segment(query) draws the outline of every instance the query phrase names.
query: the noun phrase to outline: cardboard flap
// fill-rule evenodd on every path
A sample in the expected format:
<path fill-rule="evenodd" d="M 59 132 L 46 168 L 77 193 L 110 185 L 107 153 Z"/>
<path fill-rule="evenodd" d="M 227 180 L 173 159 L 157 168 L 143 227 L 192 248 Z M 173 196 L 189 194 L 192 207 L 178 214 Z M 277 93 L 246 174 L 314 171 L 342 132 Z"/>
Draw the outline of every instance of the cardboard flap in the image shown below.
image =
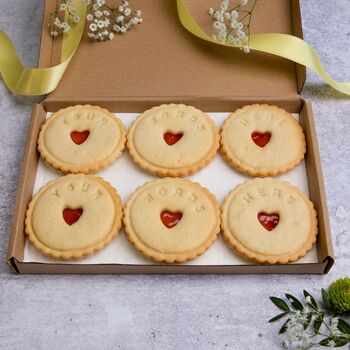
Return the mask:
<path fill-rule="evenodd" d="M 133 9 L 142 9 L 144 22 L 123 35 L 119 35 L 112 41 L 101 43 L 91 42 L 85 35 L 78 50 L 57 89 L 49 95 L 47 101 L 93 101 L 97 103 L 108 100 L 131 101 L 136 105 L 141 100 L 149 100 L 156 96 L 161 99 L 172 101 L 172 97 L 199 97 L 203 99 L 216 99 L 239 97 L 252 97 L 269 98 L 279 96 L 288 99 L 296 99 L 305 79 L 305 71 L 293 62 L 271 55 L 255 52 L 245 54 L 239 50 L 208 43 L 198 39 L 184 29 L 177 18 L 176 0 L 133 0 L 132 5 Z M 301 26 L 298 0 L 259 0 L 255 9 L 252 22 L 252 33 L 275 32 L 292 34 L 301 36 Z M 55 0 L 47 0 L 44 20 L 40 60 L 40 64 L 55 64 L 59 63 L 61 40 L 55 40 L 53 44 L 47 33 L 47 12 L 54 6 Z M 207 12 L 209 6 L 217 7 L 221 1 L 213 0 L 186 0 L 186 4 L 200 24 L 207 32 L 211 32 L 211 19 Z"/>
<path fill-rule="evenodd" d="M 28 204 L 32 197 L 32 190 L 34 185 L 36 173 L 29 170 L 35 168 L 36 168 L 39 156 L 37 150 L 36 145 L 41 124 L 42 124 L 46 117 L 46 112 L 41 105 L 35 104 L 32 111 L 32 115 L 27 133 L 27 138 L 22 165 L 20 180 L 19 182 L 12 222 L 12 228 L 10 237 L 7 258 L 7 263 L 15 270 L 17 270 L 16 260 L 22 261 L 25 242 L 25 237 L 24 233 L 25 227 L 25 217 Z M 18 234 L 19 231 L 22 234 Z"/>

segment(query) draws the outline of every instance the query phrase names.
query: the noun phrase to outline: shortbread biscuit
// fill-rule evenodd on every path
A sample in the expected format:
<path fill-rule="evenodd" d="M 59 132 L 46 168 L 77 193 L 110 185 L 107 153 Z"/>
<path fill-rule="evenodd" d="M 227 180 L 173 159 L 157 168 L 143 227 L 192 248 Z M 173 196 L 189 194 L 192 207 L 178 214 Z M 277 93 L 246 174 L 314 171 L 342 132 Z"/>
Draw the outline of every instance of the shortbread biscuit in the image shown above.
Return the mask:
<path fill-rule="evenodd" d="M 219 147 L 219 134 L 215 123 L 203 112 L 193 107 L 189 106 L 172 104 L 155 107 L 142 113 L 134 122 L 128 132 L 128 137 L 127 146 L 130 154 L 134 161 L 142 168 L 147 171 L 162 177 L 167 176 L 175 177 L 180 176 L 185 176 L 197 172 L 208 164 L 214 157 Z"/>
<path fill-rule="evenodd" d="M 254 104 L 245 106 L 231 114 L 225 121 L 221 130 L 221 151 L 228 164 L 234 168 L 248 175 L 261 177 L 268 176 L 274 176 L 286 172 L 294 167 L 303 160 L 306 149 L 305 137 L 302 128 L 294 117 L 284 110 L 275 106 Z"/>
<path fill-rule="evenodd" d="M 276 179 L 266 178 L 262 179 L 256 178 L 237 186 L 226 198 L 222 207 L 222 227 L 224 238 L 237 253 L 248 259 L 261 264 L 284 264 L 295 261 L 306 255 L 316 241 L 317 231 L 317 223 L 316 212 L 311 201 L 297 188 L 286 182 Z"/>
<path fill-rule="evenodd" d="M 55 258 L 68 260 L 82 258 L 102 249 L 117 235 L 121 227 L 123 213 L 121 200 L 115 189 L 101 178 L 82 174 L 70 174 L 50 182 L 40 189 L 30 203 L 26 215 L 25 226 L 25 232 L 36 248 L 45 254 Z"/>
<path fill-rule="evenodd" d="M 170 263 L 177 262 L 182 262 L 193 259 L 205 252 L 217 237 L 220 230 L 220 211 L 216 198 L 209 191 L 198 184 L 185 179 L 175 178 L 165 178 L 149 182 L 137 189 L 131 196 L 125 208 L 124 224 L 127 237 L 136 248 L 146 256 L 157 261 Z"/>
<path fill-rule="evenodd" d="M 43 125 L 41 129 L 38 141 L 38 148 L 42 158 L 49 164 L 56 169 L 66 173 L 89 173 L 97 171 L 106 167 L 114 162 L 122 153 L 125 147 L 126 137 L 125 128 L 119 119 L 113 114 L 108 111 L 97 106 L 83 105 L 85 106 L 78 105 L 59 110 L 51 115 Z"/>

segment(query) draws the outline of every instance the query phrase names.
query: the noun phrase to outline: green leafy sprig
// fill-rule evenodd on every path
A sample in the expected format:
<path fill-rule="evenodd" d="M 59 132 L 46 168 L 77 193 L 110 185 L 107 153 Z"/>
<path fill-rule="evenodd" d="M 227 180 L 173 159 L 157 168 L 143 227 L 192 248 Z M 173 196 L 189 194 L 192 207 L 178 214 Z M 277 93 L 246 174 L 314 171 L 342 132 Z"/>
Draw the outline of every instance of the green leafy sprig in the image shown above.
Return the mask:
<path fill-rule="evenodd" d="M 334 308 L 330 297 L 326 290 L 322 289 L 321 291 L 323 303 L 326 310 L 321 309 L 313 296 L 305 290 L 303 292 L 304 300 L 302 301 L 290 294 L 285 294 L 286 300 L 273 296 L 269 298 L 282 312 L 268 321 L 271 323 L 283 319 L 285 320 L 278 333 L 285 335 L 287 339 L 283 342 L 283 346 L 287 349 L 295 349 L 304 350 L 319 347 L 340 347 L 350 343 L 350 326 L 348 322 L 342 318 L 338 317 L 337 312 Z"/>

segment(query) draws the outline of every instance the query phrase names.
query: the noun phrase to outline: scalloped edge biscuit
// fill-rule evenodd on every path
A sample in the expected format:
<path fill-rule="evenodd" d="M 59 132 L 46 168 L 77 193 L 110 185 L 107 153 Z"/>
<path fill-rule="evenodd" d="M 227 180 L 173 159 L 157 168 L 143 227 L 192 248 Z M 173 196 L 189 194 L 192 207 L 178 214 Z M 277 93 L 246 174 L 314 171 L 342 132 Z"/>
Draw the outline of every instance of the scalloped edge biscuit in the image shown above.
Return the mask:
<path fill-rule="evenodd" d="M 57 259 L 68 260 L 76 260 L 84 258 L 101 250 L 111 242 L 113 238 L 119 234 L 122 225 L 123 213 L 123 207 L 121 199 L 116 189 L 103 179 L 92 175 L 78 174 L 70 174 L 63 177 L 60 177 L 45 184 L 33 197 L 29 204 L 26 212 L 25 225 L 25 233 L 37 249 L 46 255 Z M 50 248 L 45 245 L 37 238 L 33 229 L 31 219 L 33 210 L 38 199 L 43 192 L 53 184 L 58 181 L 63 181 L 61 180 L 76 176 L 85 176 L 93 179 L 101 184 L 110 194 L 114 202 L 116 210 L 114 222 L 108 235 L 99 243 L 90 247 L 83 249 L 61 251 Z"/>
<path fill-rule="evenodd" d="M 311 250 L 317 239 L 318 231 L 317 213 L 312 202 L 308 198 L 300 189 L 286 181 L 270 178 L 256 178 L 247 180 L 243 183 L 238 185 L 233 189 L 229 193 L 226 197 L 222 206 L 221 217 L 221 227 L 223 234 L 225 240 L 231 249 L 239 255 L 248 260 L 260 264 L 272 265 L 279 264 L 285 264 L 296 261 L 305 256 Z M 304 246 L 297 251 L 290 254 L 283 254 L 279 256 L 260 254 L 250 250 L 244 246 L 236 239 L 227 225 L 225 215 L 225 207 L 229 205 L 231 201 L 231 195 L 241 188 L 257 180 L 276 182 L 276 181 L 282 183 L 299 194 L 305 202 L 310 210 L 310 214 L 312 225 L 308 239 Z"/>
<path fill-rule="evenodd" d="M 282 174 L 296 167 L 304 158 L 306 151 L 306 142 L 304 133 L 302 128 L 296 119 L 289 113 L 283 109 L 274 105 L 262 104 L 251 104 L 238 109 L 226 118 L 222 126 L 220 133 L 221 138 L 220 141 L 221 146 L 220 151 L 225 161 L 233 168 L 241 172 L 250 176 L 264 177 Z M 272 109 L 277 110 L 285 117 L 292 121 L 293 125 L 301 132 L 299 134 L 300 148 L 299 156 L 294 159 L 291 163 L 284 166 L 273 168 L 266 168 L 249 166 L 233 154 L 225 141 L 226 135 L 225 126 L 228 125 L 230 119 L 235 117 L 236 113 L 250 108 L 265 109 Z"/>
<path fill-rule="evenodd" d="M 126 236 L 135 248 L 145 256 L 159 262 L 174 263 L 181 263 L 190 260 L 192 260 L 201 255 L 208 249 L 217 238 L 220 232 L 220 225 L 221 221 L 220 212 L 220 206 L 215 196 L 206 188 L 201 186 L 199 183 L 188 180 L 189 179 L 174 178 L 166 177 L 168 178 L 158 179 L 147 182 L 139 187 L 131 194 L 125 207 L 124 218 L 123 220 Z M 193 250 L 182 253 L 162 253 L 153 249 L 145 244 L 139 239 L 137 237 L 133 230 L 129 215 L 130 208 L 134 199 L 138 197 L 145 189 L 150 184 L 162 183 L 162 181 L 169 179 L 173 181 L 178 180 L 189 183 L 201 191 L 207 196 L 208 196 L 214 205 L 215 209 L 215 214 L 217 221 L 212 233 L 208 239 L 200 246 Z"/>
<path fill-rule="evenodd" d="M 128 131 L 127 138 L 127 146 L 129 153 L 133 160 L 139 167 L 148 172 L 156 175 L 162 177 L 182 177 L 190 175 L 195 173 L 207 166 L 211 162 L 215 156 L 220 146 L 220 136 L 216 125 L 214 121 L 205 113 L 195 107 L 182 104 L 164 104 L 157 106 L 155 106 L 145 111 L 138 116 L 133 122 L 131 126 Z M 168 168 L 164 168 L 153 165 L 146 161 L 143 157 L 139 155 L 132 141 L 132 136 L 137 124 L 138 120 L 143 117 L 144 114 L 161 107 L 177 107 L 190 108 L 198 111 L 206 116 L 210 125 L 214 131 L 213 133 L 214 137 L 213 145 L 209 152 L 201 159 L 193 163 L 192 165 L 174 169 Z"/>
<path fill-rule="evenodd" d="M 76 105 L 60 109 L 53 113 L 44 123 L 41 127 L 38 142 L 38 149 L 43 160 L 55 169 L 65 174 L 70 173 L 81 173 L 88 174 L 96 172 L 105 168 L 112 164 L 115 160 L 121 156 L 125 148 L 126 140 L 126 131 L 124 126 L 117 116 L 106 109 L 97 106 L 87 105 Z M 51 121 L 63 111 L 75 110 L 74 109 L 80 108 L 90 109 L 99 111 L 112 118 L 118 125 L 121 135 L 120 141 L 113 152 L 104 159 L 88 166 L 79 166 L 69 165 L 57 159 L 45 146 L 44 138 L 46 130 Z"/>

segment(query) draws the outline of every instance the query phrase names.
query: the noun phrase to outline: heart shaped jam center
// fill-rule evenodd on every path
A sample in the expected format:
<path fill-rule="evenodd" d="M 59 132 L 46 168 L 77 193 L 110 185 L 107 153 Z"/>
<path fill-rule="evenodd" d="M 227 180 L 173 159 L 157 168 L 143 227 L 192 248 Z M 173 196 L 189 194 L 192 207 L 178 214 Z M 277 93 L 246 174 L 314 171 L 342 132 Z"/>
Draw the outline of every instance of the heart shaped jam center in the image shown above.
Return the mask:
<path fill-rule="evenodd" d="M 275 213 L 271 214 L 267 214 L 267 213 L 262 212 L 258 214 L 258 219 L 260 223 L 266 230 L 271 231 L 278 225 L 279 221 L 279 215 Z"/>
<path fill-rule="evenodd" d="M 163 138 L 166 143 L 171 146 L 172 145 L 174 145 L 176 143 L 182 138 L 183 134 L 181 133 L 174 134 L 170 132 L 166 132 L 165 134 L 164 132 Z"/>
<path fill-rule="evenodd" d="M 269 142 L 271 137 L 271 133 L 267 132 L 263 133 L 257 132 L 253 132 L 251 135 L 251 137 L 255 144 L 260 147 L 265 147 Z"/>
<path fill-rule="evenodd" d="M 81 208 L 74 209 L 66 208 L 62 212 L 64 220 L 67 224 L 71 226 L 79 220 L 83 212 L 83 209 Z"/>
<path fill-rule="evenodd" d="M 80 131 L 82 132 L 76 131 L 72 131 L 70 135 L 72 140 L 75 144 L 79 145 L 85 142 L 86 140 L 89 136 L 90 132 L 87 130 L 83 131 Z"/>
<path fill-rule="evenodd" d="M 170 229 L 178 224 L 182 217 L 182 213 L 180 212 L 172 212 L 165 210 L 161 212 L 160 215 L 161 220 L 164 225 L 165 226 Z"/>

